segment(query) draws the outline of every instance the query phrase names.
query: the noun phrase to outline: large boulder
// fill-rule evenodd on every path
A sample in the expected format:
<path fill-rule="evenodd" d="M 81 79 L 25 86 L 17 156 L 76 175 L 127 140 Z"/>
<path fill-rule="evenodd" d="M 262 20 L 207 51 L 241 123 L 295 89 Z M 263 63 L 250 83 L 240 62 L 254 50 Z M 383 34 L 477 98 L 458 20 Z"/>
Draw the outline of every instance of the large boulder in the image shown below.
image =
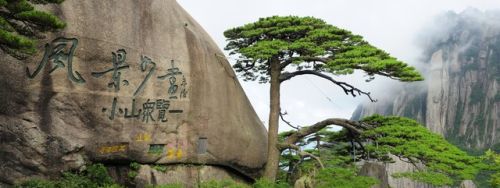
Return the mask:
<path fill-rule="evenodd" d="M 227 60 L 206 32 L 173 0 L 67 0 L 60 5 L 40 7 L 56 14 L 69 24 L 62 32 L 48 34 L 46 38 L 39 42 L 38 53 L 24 61 L 19 61 L 0 51 L 0 111 L 0 182 L 9 184 L 35 177 L 57 177 L 61 171 L 80 169 L 90 162 L 103 163 L 111 167 L 115 165 L 124 166 L 133 161 L 142 164 L 187 164 L 211 166 L 249 178 L 258 178 L 264 165 L 267 153 L 266 131 L 249 102 Z"/>
<path fill-rule="evenodd" d="M 392 162 L 368 161 L 360 161 L 357 165 L 361 167 L 360 170 L 359 175 L 361 175 L 375 178 L 379 180 L 379 184 L 372 186 L 372 188 L 432 188 L 437 188 L 438 186 L 434 186 L 426 183 L 417 181 L 407 178 L 397 178 L 392 176 L 396 174 L 404 172 L 416 172 L 422 169 L 426 169 L 425 165 L 421 164 L 422 163 L 413 164 L 402 160 L 396 156 L 390 155 Z M 460 188 L 476 188 L 475 184 L 470 180 L 463 180 L 460 185 Z M 439 186 L 440 188 L 450 188 L 450 186 Z"/>

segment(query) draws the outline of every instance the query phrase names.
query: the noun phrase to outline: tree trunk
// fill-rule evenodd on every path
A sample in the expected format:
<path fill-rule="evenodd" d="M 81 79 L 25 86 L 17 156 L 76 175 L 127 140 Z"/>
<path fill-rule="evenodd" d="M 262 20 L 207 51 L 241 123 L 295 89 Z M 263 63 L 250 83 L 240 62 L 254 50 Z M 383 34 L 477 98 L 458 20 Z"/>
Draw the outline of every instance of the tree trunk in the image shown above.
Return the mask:
<path fill-rule="evenodd" d="M 268 156 L 264 174 L 264 177 L 269 180 L 275 182 L 276 178 L 278 172 L 280 153 L 277 146 L 278 142 L 279 115 L 280 111 L 280 83 L 279 79 L 281 72 L 280 63 L 275 60 L 271 60 L 270 65 L 270 74 L 271 78 L 270 83 L 270 109 L 268 129 Z"/>

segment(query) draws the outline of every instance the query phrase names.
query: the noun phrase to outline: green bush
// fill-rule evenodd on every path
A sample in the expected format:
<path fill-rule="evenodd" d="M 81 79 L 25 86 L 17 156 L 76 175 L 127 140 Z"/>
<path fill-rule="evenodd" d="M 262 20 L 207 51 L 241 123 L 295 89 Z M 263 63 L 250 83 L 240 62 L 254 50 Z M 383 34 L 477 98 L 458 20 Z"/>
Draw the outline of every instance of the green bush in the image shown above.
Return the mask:
<path fill-rule="evenodd" d="M 201 188 L 250 188 L 250 187 L 244 184 L 239 183 L 229 180 L 225 180 L 217 181 L 213 180 L 211 181 L 203 182 L 198 186 Z"/>
<path fill-rule="evenodd" d="M 488 150 L 482 157 L 486 164 L 488 164 L 488 170 L 492 172 L 489 182 L 492 187 L 500 187 L 500 154 L 495 152 L 491 150 Z"/>
<path fill-rule="evenodd" d="M 255 188 L 284 188 L 291 187 L 287 184 L 281 183 L 277 183 L 271 182 L 265 179 L 260 179 L 255 182 L 252 187 Z"/>
<path fill-rule="evenodd" d="M 85 170 L 77 173 L 65 172 L 61 178 L 57 180 L 52 181 L 40 179 L 35 179 L 29 180 L 18 185 L 15 186 L 18 188 L 117 188 L 122 186 L 114 183 L 112 179 L 108 174 L 106 169 L 104 165 L 100 164 L 95 164 L 90 166 Z"/>
<path fill-rule="evenodd" d="M 129 163 L 131 164 L 129 165 L 131 169 L 136 171 L 139 170 L 141 165 L 140 164 L 136 162 L 131 162 L 133 163 Z"/>
<path fill-rule="evenodd" d="M 214 180 L 203 182 L 199 185 L 199 188 L 287 188 L 291 187 L 290 185 L 286 184 L 284 184 L 274 183 L 264 179 L 260 179 L 262 180 L 257 180 L 252 186 L 230 180 Z M 146 187 L 148 188 L 181 188 L 185 187 L 181 184 L 166 184 L 164 185 L 150 185 Z"/>
<path fill-rule="evenodd" d="M 167 166 L 163 165 L 153 165 L 155 166 L 151 167 L 157 171 L 166 173 L 165 172 L 167 171 Z"/>
<path fill-rule="evenodd" d="M 148 188 L 181 188 L 185 187 L 181 184 L 167 184 L 165 185 L 153 185 L 145 186 Z"/>
<path fill-rule="evenodd" d="M 377 184 L 379 182 L 375 178 L 362 176 L 358 176 L 355 170 L 346 168 L 326 168 L 319 171 L 318 175 L 314 177 L 315 183 L 315 187 L 320 188 L 334 188 L 332 187 L 339 188 L 368 188 L 372 186 Z"/>
<path fill-rule="evenodd" d="M 41 179 L 33 179 L 28 181 L 21 183 L 23 184 L 17 185 L 16 184 L 16 188 L 55 188 L 56 186 L 55 182 L 47 180 Z"/>
<path fill-rule="evenodd" d="M 44 26 L 48 28 L 59 29 L 63 29 L 66 25 L 66 23 L 58 18 L 58 17 L 46 12 L 39 11 L 35 10 L 30 10 L 32 11 L 27 11 L 21 12 L 15 15 L 15 17 L 21 20 L 31 21 Z"/>
<path fill-rule="evenodd" d="M 427 167 L 426 171 L 415 173 L 401 173 L 396 177 L 406 177 L 438 186 L 447 185 L 452 185 L 461 181 L 473 179 L 485 167 L 480 158 L 469 155 L 455 146 L 447 142 L 442 136 L 431 132 L 414 120 L 395 116 L 385 117 L 379 115 L 376 115 L 365 118 L 363 122 L 377 126 L 372 129 L 364 131 L 361 136 L 373 140 L 370 144 L 364 145 L 371 157 L 375 157 L 379 159 L 389 158 L 388 154 L 392 154 L 398 157 L 414 162 L 420 162 Z"/>
<path fill-rule="evenodd" d="M 402 178 L 404 177 L 409 178 L 413 180 L 430 184 L 435 186 L 439 186 L 452 185 L 453 183 L 453 179 L 441 173 L 427 172 L 423 171 L 425 172 L 410 172 L 396 173 L 392 175 L 395 178 Z"/>
<path fill-rule="evenodd" d="M 135 178 L 138 174 L 138 172 L 136 171 L 129 171 L 128 174 L 127 174 L 130 179 L 135 179 Z"/>

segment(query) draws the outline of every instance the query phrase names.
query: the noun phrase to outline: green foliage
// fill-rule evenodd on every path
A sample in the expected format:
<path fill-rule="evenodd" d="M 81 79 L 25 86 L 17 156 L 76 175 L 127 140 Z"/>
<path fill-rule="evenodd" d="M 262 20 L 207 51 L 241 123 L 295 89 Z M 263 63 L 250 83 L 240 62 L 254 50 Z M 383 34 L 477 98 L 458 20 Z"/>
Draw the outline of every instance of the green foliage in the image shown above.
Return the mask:
<path fill-rule="evenodd" d="M 32 2 L 38 4 L 48 4 L 50 3 L 59 4 L 65 1 L 63 0 L 29 0 Z"/>
<path fill-rule="evenodd" d="M 57 187 L 55 182 L 53 181 L 46 180 L 42 179 L 33 179 L 28 181 L 27 181 L 21 184 L 16 186 L 16 188 L 55 188 Z"/>
<path fill-rule="evenodd" d="M 0 42 L 5 45 L 11 46 L 15 46 L 20 48 L 25 49 L 33 48 L 35 44 L 36 43 L 32 40 L 26 37 L 10 32 L 9 31 L 0 29 Z"/>
<path fill-rule="evenodd" d="M 492 187 L 500 187 L 500 154 L 497 153 L 491 150 L 488 150 L 483 157 L 483 158 L 488 165 L 488 168 L 486 168 L 492 172 L 493 172 L 490 177 L 490 178 L 489 182 Z"/>
<path fill-rule="evenodd" d="M 397 178 L 404 177 L 436 186 L 456 185 L 463 180 L 474 180 L 476 176 L 483 175 L 492 176 L 490 181 L 495 183 L 495 178 L 499 176 L 498 172 L 500 167 L 493 160 L 493 152 L 489 152 L 488 157 L 479 157 L 471 156 L 449 143 L 441 136 L 431 132 L 414 120 L 401 117 L 386 117 L 375 114 L 360 121 L 366 126 L 360 136 L 353 134 L 345 129 L 335 132 L 324 130 L 305 138 L 297 144 L 306 151 L 320 158 L 324 165 L 325 169 L 320 169 L 314 159 L 299 157 L 296 153 L 285 150 L 282 154 L 282 159 L 280 163 L 281 171 L 287 174 L 279 181 L 293 183 L 300 177 L 312 177 L 316 187 L 371 187 L 373 180 L 357 175 L 356 162 L 368 159 L 388 162 L 392 162 L 394 157 L 413 164 L 417 167 L 417 171 L 411 172 L 403 172 L 392 175 Z M 321 144 L 313 149 L 316 144 L 317 136 L 320 136 Z M 281 135 L 282 139 L 293 133 L 289 132 Z M 291 171 L 290 166 L 298 166 Z M 356 142 L 362 143 L 362 146 Z"/>
<path fill-rule="evenodd" d="M 425 181 L 434 185 L 451 185 L 462 180 L 473 179 L 478 172 L 485 167 L 480 158 L 469 155 L 455 146 L 447 142 L 442 136 L 432 133 L 415 121 L 410 119 L 399 117 L 385 117 L 377 115 L 364 118 L 363 122 L 368 124 L 375 125 L 376 128 L 365 131 L 362 136 L 367 139 L 372 140 L 372 144 L 365 146 L 371 156 L 379 158 L 389 158 L 387 154 L 392 154 L 416 164 L 420 162 L 426 166 L 426 172 L 408 173 L 399 174 L 405 176 L 413 179 Z"/>
<path fill-rule="evenodd" d="M 127 175 L 129 177 L 127 178 L 133 179 L 138 175 L 138 171 L 141 167 L 141 165 L 140 164 L 136 162 L 133 162 L 129 164 L 130 170 Z"/>
<path fill-rule="evenodd" d="M 436 186 L 441 186 L 450 185 L 454 183 L 452 179 L 450 177 L 440 173 L 431 172 L 427 172 L 423 171 L 425 172 L 406 172 L 393 174 L 392 176 L 396 178 L 400 178 L 404 177 L 409 178 L 413 180 L 430 184 Z"/>
<path fill-rule="evenodd" d="M 271 182 L 265 179 L 259 179 L 251 186 L 254 188 L 286 188 L 291 187 L 287 184 L 283 183 L 277 183 Z"/>
<path fill-rule="evenodd" d="M 154 165 L 152 168 L 160 172 L 166 172 L 167 170 L 167 166 L 163 165 Z"/>
<path fill-rule="evenodd" d="M 415 69 L 392 57 L 387 53 L 371 45 L 363 40 L 361 36 L 353 34 L 349 31 L 330 25 L 320 19 L 309 17 L 285 16 L 285 17 L 275 16 L 260 19 L 256 22 L 224 31 L 224 35 L 229 42 L 225 49 L 230 50 L 232 54 L 241 54 L 234 66 L 235 70 L 241 73 L 245 80 L 255 81 L 258 77 L 261 82 L 268 82 L 268 72 L 271 59 L 277 60 L 283 65 L 282 69 L 290 64 L 295 66 L 298 70 L 307 69 L 319 72 L 326 72 L 336 74 L 351 74 L 356 69 L 365 71 L 370 76 L 377 74 L 405 81 L 416 81 L 424 79 Z"/>
<path fill-rule="evenodd" d="M 26 11 L 30 11 L 34 10 L 34 7 L 29 3 L 25 0 L 21 0 L 17 1 L 13 1 L 5 6 L 11 13 L 20 13 Z"/>
<path fill-rule="evenodd" d="M 0 49 L 18 59 L 23 59 L 32 54 L 36 51 L 36 39 L 43 37 L 41 34 L 43 32 L 65 28 L 66 24 L 60 19 L 51 13 L 42 11 L 36 10 L 33 4 L 61 3 L 64 0 L 0 0 Z"/>
<path fill-rule="evenodd" d="M 11 32 L 15 31 L 11 24 L 6 20 L 4 18 L 0 17 L 0 30 L 7 31 L 7 32 Z"/>
<path fill-rule="evenodd" d="M 148 188 L 183 188 L 185 187 L 181 184 L 167 184 L 165 185 L 151 185 L 145 186 Z"/>
<path fill-rule="evenodd" d="M 135 179 L 136 176 L 137 178 L 138 172 L 136 171 L 129 171 L 127 174 L 128 178 L 133 179 Z"/>
<path fill-rule="evenodd" d="M 131 169 L 136 171 L 140 169 L 141 165 L 140 164 L 136 162 L 131 162 L 133 163 L 129 163 L 131 164 L 129 165 Z"/>
<path fill-rule="evenodd" d="M 226 180 L 218 181 L 213 180 L 211 181 L 203 182 L 198 186 L 201 188 L 250 188 L 250 187 L 244 184 L 238 183 L 230 180 Z"/>
<path fill-rule="evenodd" d="M 45 180 L 39 179 L 35 179 L 24 182 L 15 187 L 22 188 L 84 188 L 105 188 L 116 187 L 116 188 L 121 187 L 114 183 L 112 179 L 108 174 L 106 168 L 101 164 L 93 164 L 95 165 L 90 165 L 87 169 L 81 172 L 77 173 L 64 172 L 62 178 L 54 181 Z"/>
<path fill-rule="evenodd" d="M 90 166 L 89 166 L 84 174 L 86 177 L 101 186 L 114 184 L 113 183 L 113 180 L 108 174 L 107 170 L 105 166 L 101 164 L 95 164 Z"/>
<path fill-rule="evenodd" d="M 57 17 L 49 13 L 44 12 L 40 11 L 33 10 L 31 11 L 27 11 L 21 12 L 15 15 L 15 17 L 21 20 L 30 21 L 48 28 L 61 29 L 65 27 L 66 25 L 64 22 Z"/>
<path fill-rule="evenodd" d="M 315 176 L 315 187 L 318 188 L 368 188 L 378 183 L 378 181 L 374 178 L 362 176 L 358 176 L 356 171 L 354 169 L 344 168 L 326 168 L 319 171 L 318 175 Z"/>
<path fill-rule="evenodd" d="M 292 186 L 285 184 L 274 183 L 264 179 L 258 179 L 253 185 L 249 185 L 241 183 L 236 182 L 232 180 L 214 180 L 203 182 L 197 187 L 201 188 L 287 188 Z M 163 185 L 152 185 L 146 186 L 149 188 L 180 188 L 185 187 L 181 184 L 165 184 Z"/>
<path fill-rule="evenodd" d="M 280 182 L 287 182 L 292 185 L 297 181 L 309 182 L 316 187 L 351 187 L 368 188 L 377 183 L 377 180 L 373 178 L 358 175 L 358 167 L 354 164 L 360 157 L 361 152 L 356 155 L 356 161 L 353 160 L 350 142 L 349 132 L 345 130 L 335 131 L 322 130 L 312 136 L 304 138 L 305 142 L 303 148 L 310 148 L 317 143 L 317 138 L 319 135 L 322 145 L 314 147 L 317 149 L 305 149 L 303 150 L 320 158 L 325 168 L 321 169 L 318 165 L 317 161 L 309 157 L 303 158 L 299 156 L 294 152 L 290 152 L 286 151 L 282 153 L 281 164 L 281 171 L 285 172 L 289 176 L 281 177 Z M 295 169 L 290 169 L 290 166 L 295 166 Z"/>

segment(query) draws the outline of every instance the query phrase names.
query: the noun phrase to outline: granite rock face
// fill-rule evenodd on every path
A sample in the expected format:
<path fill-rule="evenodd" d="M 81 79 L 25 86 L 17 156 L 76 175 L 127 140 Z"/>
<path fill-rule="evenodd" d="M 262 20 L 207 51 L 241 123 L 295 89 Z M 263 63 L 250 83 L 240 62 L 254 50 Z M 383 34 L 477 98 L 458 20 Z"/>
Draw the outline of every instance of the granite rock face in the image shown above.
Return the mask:
<path fill-rule="evenodd" d="M 211 180 L 226 180 L 231 179 L 237 182 L 245 182 L 248 180 L 241 177 L 226 169 L 215 166 L 187 166 L 175 165 L 171 166 L 164 172 L 156 170 L 147 165 L 143 165 L 140 169 L 138 175 L 134 179 L 138 186 L 136 187 L 148 187 L 146 185 L 157 185 L 166 184 L 174 182 L 176 184 L 182 184 L 186 187 L 199 187 L 199 182 L 205 182 Z"/>
<path fill-rule="evenodd" d="M 425 49 L 423 67 L 426 81 L 418 83 L 406 84 L 400 87 L 394 87 L 387 90 L 388 100 L 382 100 L 376 103 L 360 105 L 354 113 L 352 119 L 357 119 L 374 114 L 405 116 L 417 120 L 433 132 L 442 135 L 450 142 L 469 152 L 477 152 L 490 148 L 498 152 L 500 147 L 500 31 L 499 12 L 483 12 L 473 9 L 469 9 L 459 14 L 451 12 L 438 18 L 437 24 L 438 32 L 430 33 L 428 38 L 428 43 L 424 45 Z M 414 170 L 411 165 L 403 162 L 387 165 L 385 171 L 389 173 L 402 172 Z M 387 182 L 392 187 L 423 187 L 427 186 L 405 179 Z M 475 187 L 471 180 L 462 182 L 462 187 Z"/>
<path fill-rule="evenodd" d="M 379 180 L 379 184 L 371 187 L 374 188 L 437 188 L 437 186 L 433 186 L 425 183 L 414 181 L 410 179 L 406 178 L 395 178 L 391 175 L 402 172 L 415 172 L 419 170 L 413 165 L 409 163 L 405 162 L 394 156 L 392 156 L 393 163 L 388 163 L 369 161 L 365 161 L 360 164 L 361 168 L 359 174 L 365 176 L 373 177 Z M 477 188 L 473 181 L 469 180 L 465 180 L 460 183 L 460 188 Z M 450 188 L 450 186 L 441 186 L 438 188 Z M 419 168 L 423 168 L 425 166 L 419 165 Z"/>
<path fill-rule="evenodd" d="M 399 88 L 392 88 L 391 101 L 380 101 L 374 104 L 364 104 L 358 107 L 353 116 L 353 120 L 376 113 L 387 115 L 396 115 L 409 117 L 417 120 L 426 126 L 429 130 L 442 135 L 449 141 L 465 150 L 476 151 L 491 148 L 495 150 L 500 150 L 500 45 L 500 22 L 496 19 L 500 16 L 500 12 L 480 12 L 474 9 L 469 9 L 459 14 L 449 13 L 440 19 L 441 33 L 432 33 L 428 43 L 425 47 L 425 61 L 423 67 L 427 67 L 424 72 L 426 81 L 423 83 L 409 84 Z"/>
<path fill-rule="evenodd" d="M 60 32 L 48 34 L 46 38 L 40 42 L 38 54 L 24 61 L 18 61 L 0 51 L 0 61 L 3 67 L 0 71 L 0 182 L 9 184 L 35 177 L 57 177 L 61 171 L 83 168 L 88 162 L 99 162 L 109 166 L 126 165 L 133 161 L 143 164 L 185 164 L 202 165 L 209 169 L 217 167 L 214 171 L 237 172 L 245 178 L 255 178 L 259 176 L 266 159 L 267 149 L 266 131 L 249 102 L 227 60 L 205 31 L 173 0 L 88 0 L 84 1 L 67 0 L 60 5 L 39 7 L 53 12 L 67 22 L 68 26 Z"/>
<path fill-rule="evenodd" d="M 392 162 L 364 161 L 357 165 L 361 166 L 359 174 L 361 175 L 373 177 L 379 180 L 379 184 L 372 187 L 373 188 L 387 188 L 391 187 L 398 188 L 434 188 L 434 186 L 421 182 L 417 182 L 407 178 L 395 178 L 391 175 L 402 172 L 417 172 L 419 167 L 420 169 L 425 168 L 422 164 L 416 164 L 418 168 L 412 164 L 403 161 L 394 155 L 390 155 Z"/>

